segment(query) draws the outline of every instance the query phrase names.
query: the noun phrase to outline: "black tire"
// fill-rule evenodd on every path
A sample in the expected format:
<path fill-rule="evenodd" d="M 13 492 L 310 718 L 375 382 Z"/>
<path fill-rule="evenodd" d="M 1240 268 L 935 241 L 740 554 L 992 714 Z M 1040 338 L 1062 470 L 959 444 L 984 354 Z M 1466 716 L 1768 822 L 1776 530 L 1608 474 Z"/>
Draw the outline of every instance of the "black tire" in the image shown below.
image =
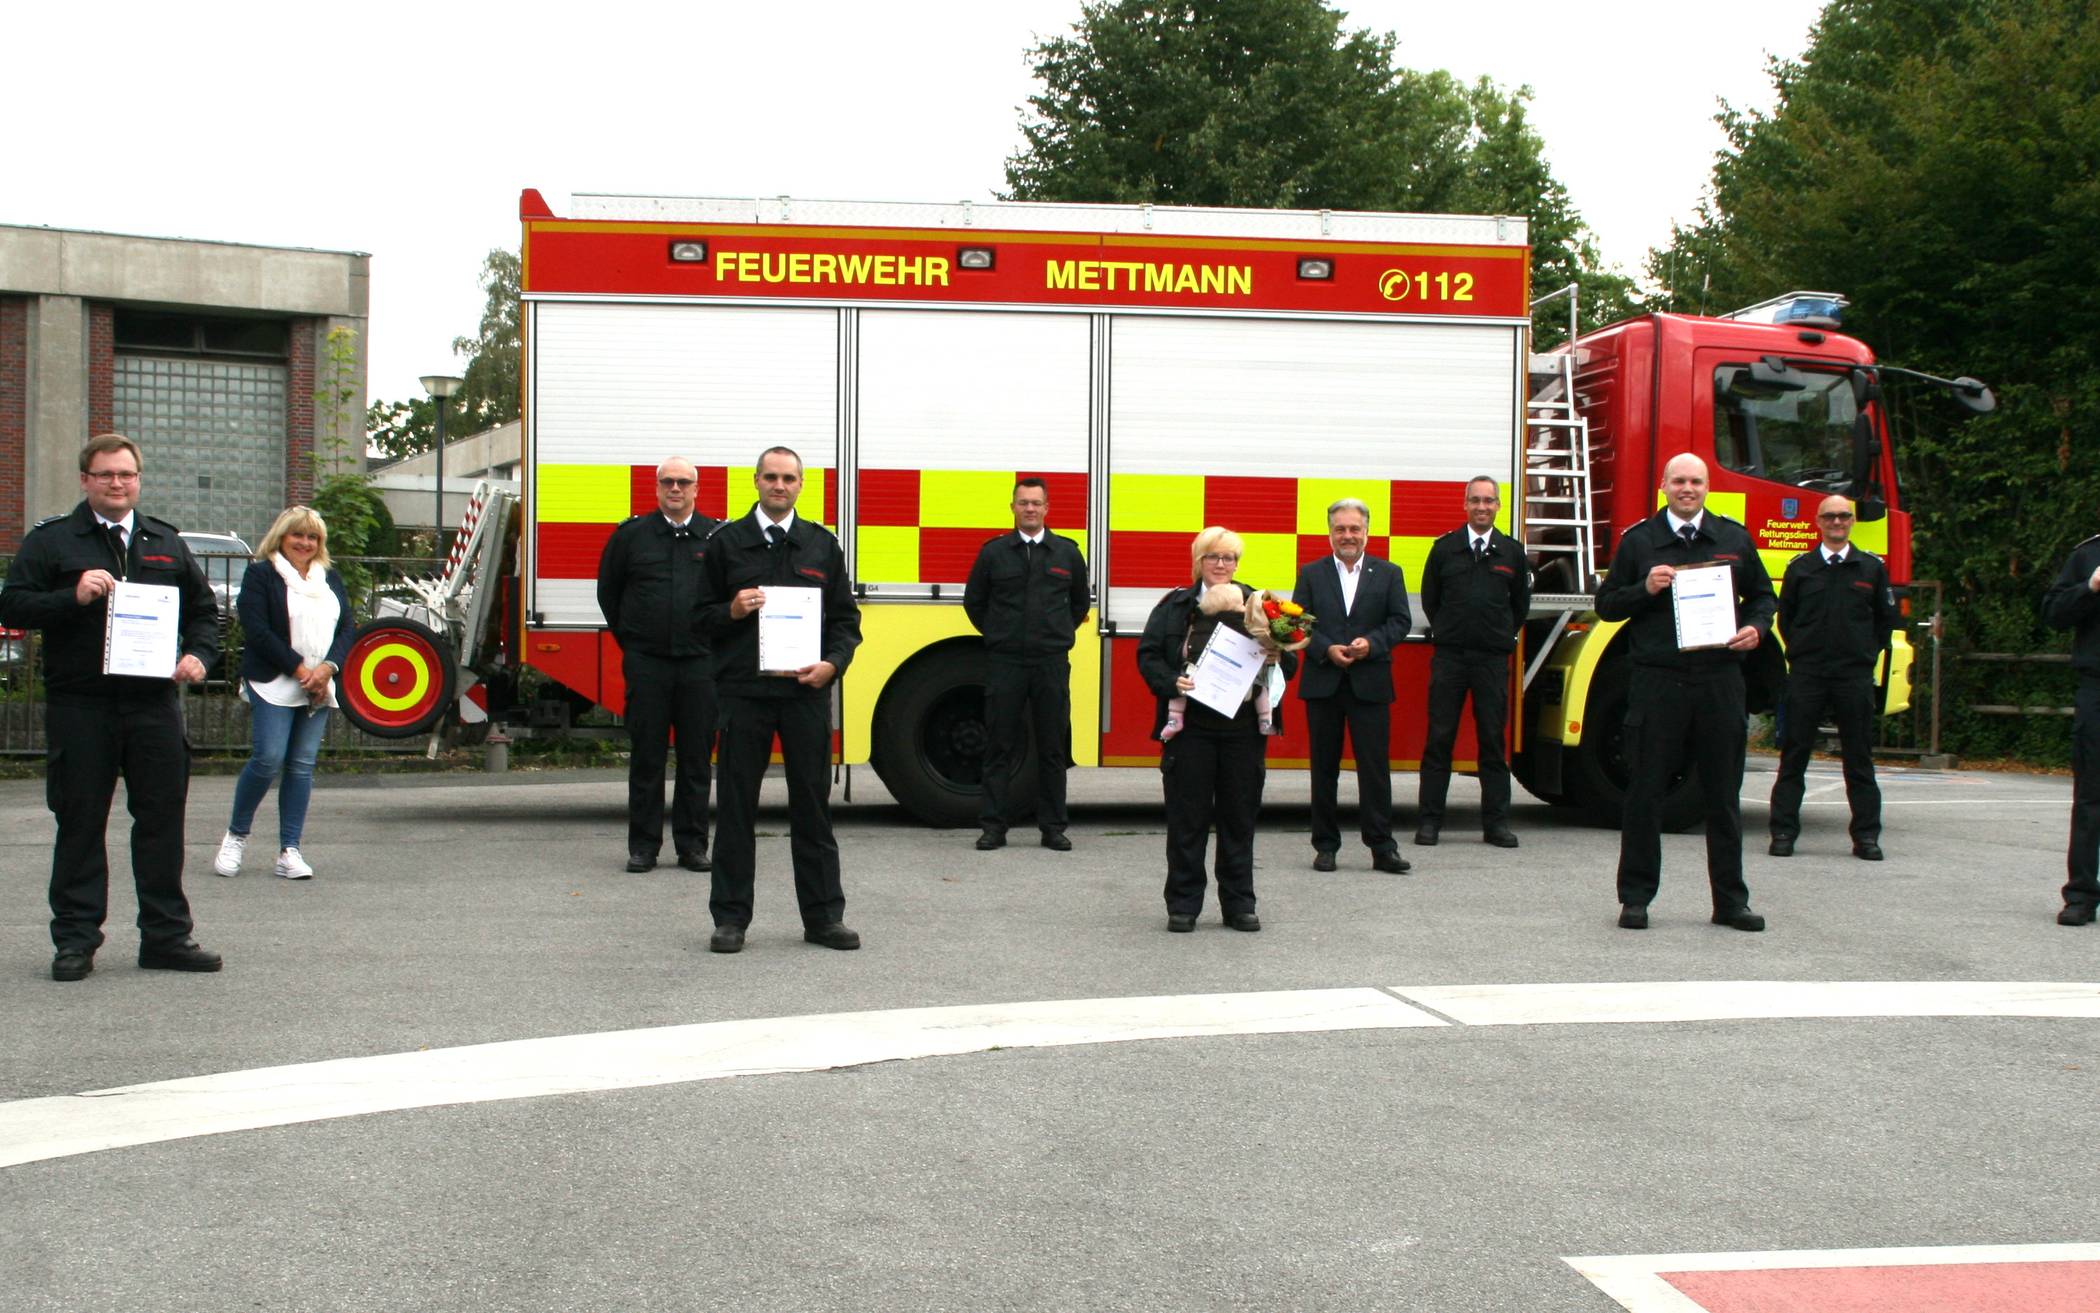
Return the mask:
<path fill-rule="evenodd" d="M 984 709 L 983 654 L 973 645 L 952 645 L 924 655 L 899 671 L 889 684 L 877 712 L 872 737 L 872 765 L 890 793 L 914 817 L 931 826 L 950 829 L 978 823 L 982 794 L 983 757 L 988 740 Z M 1024 748 L 1013 780 L 1016 791 L 1032 795 L 1035 785 L 1033 743 Z"/>
<path fill-rule="evenodd" d="M 427 732 L 451 710 L 457 695 L 457 658 L 441 636 L 417 621 L 391 616 L 371 619 L 357 628 L 343 669 L 336 676 L 338 702 L 346 720 L 363 732 L 382 738 L 408 738 Z M 396 705 L 385 703 L 412 696 L 414 701 Z"/>
<path fill-rule="evenodd" d="M 1620 827 L 1629 777 L 1626 757 L 1625 724 L 1632 676 L 1631 665 L 1621 652 L 1608 653 L 1593 677 L 1583 715 L 1585 728 L 1564 779 L 1571 799 L 1593 824 L 1609 828 Z M 1661 812 L 1664 832 L 1683 833 L 1701 825 L 1703 808 L 1689 762 L 1667 790 Z"/>

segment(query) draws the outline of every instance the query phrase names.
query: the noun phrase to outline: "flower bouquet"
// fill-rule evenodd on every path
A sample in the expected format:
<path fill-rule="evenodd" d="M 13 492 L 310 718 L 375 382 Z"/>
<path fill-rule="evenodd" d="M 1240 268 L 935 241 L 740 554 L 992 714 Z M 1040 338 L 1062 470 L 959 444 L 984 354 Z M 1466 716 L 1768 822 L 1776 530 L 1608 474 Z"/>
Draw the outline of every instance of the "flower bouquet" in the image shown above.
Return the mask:
<path fill-rule="evenodd" d="M 1248 598 L 1244 616 L 1245 629 L 1266 651 L 1297 651 L 1309 644 L 1316 617 L 1297 604 L 1264 590 L 1257 590 Z"/>

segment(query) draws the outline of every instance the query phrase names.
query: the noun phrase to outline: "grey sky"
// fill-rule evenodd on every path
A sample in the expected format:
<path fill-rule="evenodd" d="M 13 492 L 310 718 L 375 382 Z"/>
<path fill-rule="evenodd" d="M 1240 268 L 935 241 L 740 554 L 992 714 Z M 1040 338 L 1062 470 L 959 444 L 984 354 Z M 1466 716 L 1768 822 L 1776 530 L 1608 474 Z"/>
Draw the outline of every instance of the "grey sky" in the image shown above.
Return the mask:
<path fill-rule="evenodd" d="M 449 341 L 473 329 L 483 301 L 475 277 L 488 248 L 515 244 L 517 191 L 537 186 L 560 213 L 572 191 L 924 200 L 990 199 L 1019 140 L 1016 111 L 1032 89 L 1023 54 L 1033 38 L 1067 31 L 1078 0 L 814 0 L 778 7 L 600 1 L 590 4 L 142 5 L 123 0 L 99 5 L 21 5 L 9 20 L 9 103 L 38 112 L 17 122 L 0 175 L 0 222 L 367 251 L 373 254 L 371 385 L 374 398 L 411 396 L 420 373 L 458 369 Z M 1721 136 L 1712 119 L 1718 101 L 1768 105 L 1767 55 L 1798 55 L 1821 3 L 1775 0 L 1719 20 L 1704 6 L 1643 0 L 1582 6 L 1514 0 L 1469 7 L 1380 1 L 1349 6 L 1348 26 L 1399 31 L 1403 64 L 1529 86 L 1549 159 L 1611 259 L 1630 271 L 1696 203 Z"/>

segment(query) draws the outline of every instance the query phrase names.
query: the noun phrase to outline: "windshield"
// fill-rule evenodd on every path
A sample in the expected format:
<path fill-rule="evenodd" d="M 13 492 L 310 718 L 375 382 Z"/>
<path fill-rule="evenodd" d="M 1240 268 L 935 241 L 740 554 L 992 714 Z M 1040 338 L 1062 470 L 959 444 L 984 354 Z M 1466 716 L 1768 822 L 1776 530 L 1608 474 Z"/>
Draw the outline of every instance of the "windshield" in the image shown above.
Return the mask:
<path fill-rule="evenodd" d="M 182 536 L 194 552 L 210 554 L 233 554 L 246 556 L 251 554 L 247 546 L 237 537 L 185 532 Z"/>
<path fill-rule="evenodd" d="M 1726 468 L 1763 479 L 1830 493 L 1848 492 L 1852 449 L 1852 427 L 1857 410 L 1847 374 L 1793 370 L 1788 381 L 1802 384 L 1798 389 L 1782 390 L 1754 381 L 1747 363 L 1717 367 L 1714 378 L 1714 431 L 1716 455 Z"/>

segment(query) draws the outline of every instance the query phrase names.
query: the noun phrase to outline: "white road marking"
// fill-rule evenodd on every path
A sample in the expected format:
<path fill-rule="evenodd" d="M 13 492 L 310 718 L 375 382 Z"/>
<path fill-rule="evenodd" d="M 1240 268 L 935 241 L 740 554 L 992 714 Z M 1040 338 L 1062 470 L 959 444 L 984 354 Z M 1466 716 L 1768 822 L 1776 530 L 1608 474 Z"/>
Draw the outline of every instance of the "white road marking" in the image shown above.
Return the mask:
<path fill-rule="evenodd" d="M 2019 1017 L 2100 1018 L 2100 983 L 1922 981 L 1918 982 L 1767 981 L 1616 982 L 1399 987 L 1396 992 L 1468 1026 L 1686 1022 L 1728 1020 L 1893 1017 Z"/>
<path fill-rule="evenodd" d="M 1526 1025 L 1903 1016 L 2100 1018 L 2100 983 L 1668 981 L 1355 988 L 1028 1002 L 767 1018 L 552 1037 L 238 1071 L 0 1104 L 0 1167 L 184 1138 L 409 1109 L 685 1083 L 748 1075 L 804 1072 L 930 1056 L 1153 1039 L 1473 1025 Z"/>
<path fill-rule="evenodd" d="M 1706 1309 L 1661 1278 L 1662 1272 L 1745 1271 L 2014 1263 L 2080 1262 L 2100 1260 L 2100 1244 L 2067 1243 L 1708 1253 L 1568 1257 L 1567 1263 L 1630 1313 L 1707 1313 Z"/>

